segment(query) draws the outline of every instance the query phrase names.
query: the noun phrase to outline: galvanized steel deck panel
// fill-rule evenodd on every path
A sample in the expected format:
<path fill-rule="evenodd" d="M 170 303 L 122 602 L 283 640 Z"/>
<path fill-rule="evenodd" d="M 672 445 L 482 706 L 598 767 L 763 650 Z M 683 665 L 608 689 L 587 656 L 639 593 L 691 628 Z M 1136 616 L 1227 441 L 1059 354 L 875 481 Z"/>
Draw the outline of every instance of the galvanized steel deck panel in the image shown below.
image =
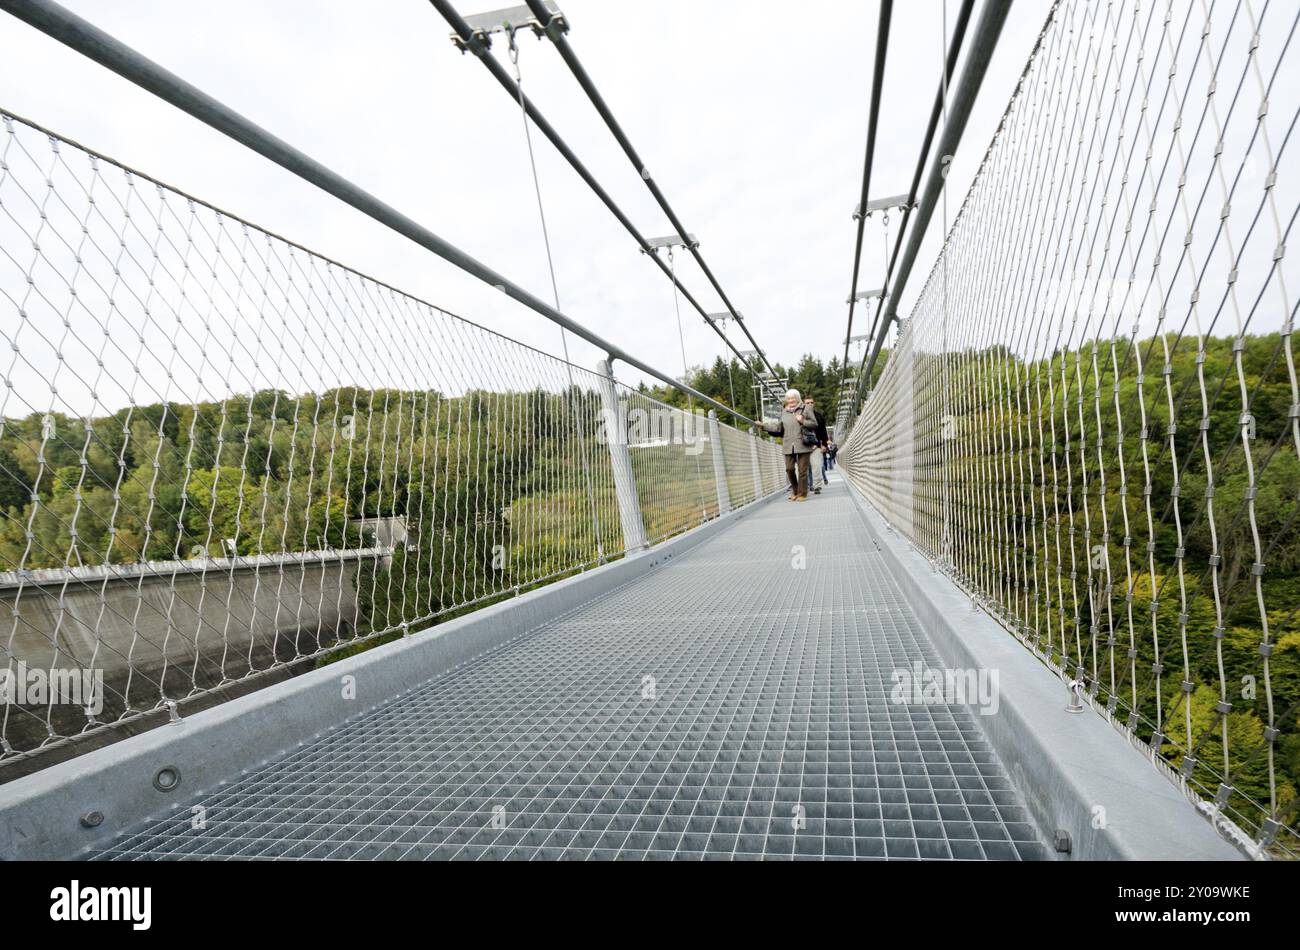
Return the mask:
<path fill-rule="evenodd" d="M 980 730 L 975 709 L 964 706 L 895 704 L 892 673 L 919 661 L 937 667 L 938 655 L 890 576 L 843 487 L 836 485 L 805 503 L 775 502 L 675 561 L 527 637 L 373 711 L 129 834 L 101 853 L 103 858 L 708 859 L 801 858 L 1034 859 L 1048 857 L 1040 835 Z M 204 809 L 197 829 L 191 805 Z"/>

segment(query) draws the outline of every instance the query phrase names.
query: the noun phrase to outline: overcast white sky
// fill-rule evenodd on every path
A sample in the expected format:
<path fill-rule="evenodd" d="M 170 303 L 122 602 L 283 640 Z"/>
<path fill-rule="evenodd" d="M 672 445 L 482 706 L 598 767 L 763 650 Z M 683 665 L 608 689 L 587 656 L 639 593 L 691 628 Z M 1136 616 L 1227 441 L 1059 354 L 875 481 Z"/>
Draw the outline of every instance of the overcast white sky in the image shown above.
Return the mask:
<path fill-rule="evenodd" d="M 842 349 L 867 116 L 878 6 L 875 2 L 803 2 L 794 7 L 769 0 L 564 0 L 570 41 L 729 295 L 771 358 L 790 364 L 809 351 L 825 359 Z M 481 65 L 452 47 L 446 23 L 425 0 L 224 0 L 65 0 L 67 6 L 547 300 L 550 289 L 519 111 Z M 387 283 L 551 352 L 559 352 L 559 328 L 343 204 L 9 16 L 0 13 L 0 105 Z M 669 374 L 682 370 L 670 284 L 542 137 L 533 131 L 564 313 Z M 872 198 L 907 191 L 946 46 L 940 0 L 896 4 Z M 667 235 L 672 229 L 550 44 L 521 36 L 524 88 L 645 235 Z M 947 182 L 949 210 L 955 214 L 1044 21 L 1050 0 L 1018 0 Z M 722 351 L 721 341 L 683 304 L 689 363 L 706 364 Z M 883 230 L 878 216 L 868 222 L 861 287 L 878 287 L 884 274 Z M 693 263 L 679 259 L 679 275 L 710 311 L 723 307 Z M 909 286 L 918 292 L 934 259 L 940 228 L 935 220 Z M 589 367 L 601 356 L 593 347 L 570 339 L 574 361 Z M 505 5 L 463 1 L 462 14 Z M 619 376 L 635 383 L 638 374 L 621 366 Z M 947 0 L 949 26 L 959 2 Z"/>

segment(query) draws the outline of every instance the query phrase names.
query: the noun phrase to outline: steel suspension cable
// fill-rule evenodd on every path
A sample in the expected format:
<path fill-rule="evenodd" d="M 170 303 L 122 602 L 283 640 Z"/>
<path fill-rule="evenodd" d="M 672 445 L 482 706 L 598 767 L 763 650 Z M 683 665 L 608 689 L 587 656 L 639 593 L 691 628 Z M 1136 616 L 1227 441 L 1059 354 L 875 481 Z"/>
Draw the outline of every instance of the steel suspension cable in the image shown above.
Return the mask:
<path fill-rule="evenodd" d="M 676 231 L 687 244 L 687 248 L 729 312 L 739 325 L 763 364 L 774 377 L 778 375 L 759 344 L 743 321 L 698 249 L 689 242 L 687 230 L 669 203 L 576 55 L 561 30 L 553 28 L 552 15 L 540 0 L 527 0 L 528 6 L 535 16 L 614 137 Z M 443 5 L 443 0 L 435 0 L 435 5 Z M 888 5 L 893 0 L 884 0 Z"/>
<path fill-rule="evenodd" d="M 529 98 L 523 96 L 523 107 L 529 117 L 590 189 L 633 238 L 641 249 L 676 286 L 678 290 L 714 330 L 738 358 L 744 359 L 743 354 L 707 317 L 707 312 L 698 301 L 675 277 L 647 240 Z M 430 0 L 431 4 L 452 28 L 468 50 L 474 53 L 497 82 L 514 99 L 519 96 L 512 79 L 498 61 L 489 54 L 486 41 L 480 38 L 448 0 Z M 685 232 L 679 232 L 685 241 Z"/>
<path fill-rule="evenodd" d="M 882 289 L 886 291 L 879 300 L 869 335 L 873 336 L 882 312 L 893 274 L 917 197 L 923 174 L 947 94 L 947 85 L 955 69 L 974 4 L 974 0 L 963 0 L 948 47 L 947 57 L 943 65 L 940 86 L 936 94 L 909 190 L 907 202 L 902 210 L 902 217 L 898 234 L 885 273 Z M 848 350 L 846 345 L 844 364 L 841 369 L 840 385 L 841 390 L 848 371 Z"/>
<path fill-rule="evenodd" d="M 882 0 L 877 27 L 876 44 L 866 146 L 864 156 L 861 189 L 857 215 L 857 225 L 843 360 L 847 366 L 855 310 L 865 226 L 868 207 L 880 108 L 892 13 L 892 0 Z M 841 372 L 841 386 L 843 381 L 843 366 Z"/>
<path fill-rule="evenodd" d="M 880 326 L 880 321 L 885 309 L 902 290 L 910 273 L 910 264 L 902 274 L 900 285 L 893 286 L 893 276 L 907 233 L 907 225 L 911 224 L 911 214 L 917 206 L 917 198 L 922 177 L 939 124 L 940 113 L 945 111 L 946 89 L 956 67 L 976 0 L 962 0 L 962 8 L 958 11 L 956 24 L 953 28 L 953 36 L 948 45 L 948 58 L 945 62 L 939 88 L 935 93 L 935 102 L 930 109 L 930 116 L 911 183 L 898 232 L 898 236 L 883 284 L 884 291 L 876 308 L 876 315 L 872 325 L 878 338 L 884 333 Z M 876 357 L 872 352 L 878 352 L 880 347 L 874 347 L 863 353 L 858 370 L 858 384 L 855 388 L 853 407 L 848 415 L 853 416 L 866 381 L 865 377 L 874 369 Z M 985 9 L 979 27 L 995 30 L 987 42 L 997 45 L 997 32 L 1001 31 L 1001 21 L 993 25 L 991 19 L 997 15 L 997 10 Z M 928 212 L 922 222 L 922 232 L 930 220 Z M 991 6 L 996 6 L 999 0 L 991 0 Z M 1005 8 L 1000 14 L 1003 19 L 1006 15 Z M 983 78 L 983 65 L 978 76 Z M 988 55 L 992 55 L 992 46 L 988 51 Z M 972 77 L 977 85 L 980 80 Z"/>

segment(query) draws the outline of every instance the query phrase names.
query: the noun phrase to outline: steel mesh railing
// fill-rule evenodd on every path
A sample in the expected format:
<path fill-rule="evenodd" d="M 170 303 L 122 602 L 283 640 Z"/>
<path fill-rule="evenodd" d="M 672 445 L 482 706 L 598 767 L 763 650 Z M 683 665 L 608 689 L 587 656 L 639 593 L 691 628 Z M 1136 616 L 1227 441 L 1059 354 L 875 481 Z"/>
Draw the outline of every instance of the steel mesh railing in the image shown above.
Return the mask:
<path fill-rule="evenodd" d="M 8 346 L 0 427 L 0 596 L 8 616 L 0 626 L 0 765 L 199 698 L 437 623 L 443 618 L 625 554 L 600 374 L 564 362 L 391 288 L 8 114 L 0 115 L 0 329 Z M 613 384 L 630 424 L 626 441 L 648 538 L 652 543 L 718 516 L 720 509 L 707 427 L 634 389 Z M 767 492 L 781 473 L 778 448 L 722 424 L 732 507 L 756 500 L 756 469 Z"/>
<path fill-rule="evenodd" d="M 1217 0 L 1102 3 L 1062 0 L 1054 9 L 944 246 L 840 452 L 842 469 L 883 517 L 1068 679 L 1082 682 L 1094 706 L 1124 725 L 1215 818 L 1228 818 L 1266 850 L 1296 856 L 1300 780 L 1300 493 L 1300 401 L 1293 349 L 1295 254 L 1287 252 L 1300 194 L 1290 150 L 1300 103 L 1295 36 L 1299 14 L 1294 4 Z"/>
<path fill-rule="evenodd" d="M 627 404 L 630 457 L 648 542 L 654 543 L 680 531 L 682 525 L 702 523 L 718 515 L 718 499 L 712 460 L 713 447 L 704 417 L 666 405 L 640 392 L 620 390 L 620 397 Z"/>

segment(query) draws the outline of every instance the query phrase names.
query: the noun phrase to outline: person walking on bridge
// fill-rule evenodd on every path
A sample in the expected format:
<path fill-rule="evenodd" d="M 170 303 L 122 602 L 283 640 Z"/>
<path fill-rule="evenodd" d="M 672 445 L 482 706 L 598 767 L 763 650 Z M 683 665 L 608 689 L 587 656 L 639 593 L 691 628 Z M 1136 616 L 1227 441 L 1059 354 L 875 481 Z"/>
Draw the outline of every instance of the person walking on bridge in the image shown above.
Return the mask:
<path fill-rule="evenodd" d="M 815 429 L 817 443 L 810 457 L 810 479 L 814 494 L 820 494 L 822 487 L 829 483 L 826 474 L 826 452 L 830 438 L 824 420 L 816 413 L 814 397 L 809 396 L 804 401 L 805 412 L 812 412 L 816 420 Z"/>
<path fill-rule="evenodd" d="M 816 429 L 817 419 L 815 412 L 810 406 L 805 406 L 797 389 L 789 389 L 785 395 L 784 406 L 780 417 L 775 421 L 763 420 L 761 425 L 771 435 L 779 435 L 782 440 L 782 449 L 791 490 L 788 499 L 794 501 L 807 501 L 810 477 L 809 464 L 810 454 L 817 443 Z"/>

